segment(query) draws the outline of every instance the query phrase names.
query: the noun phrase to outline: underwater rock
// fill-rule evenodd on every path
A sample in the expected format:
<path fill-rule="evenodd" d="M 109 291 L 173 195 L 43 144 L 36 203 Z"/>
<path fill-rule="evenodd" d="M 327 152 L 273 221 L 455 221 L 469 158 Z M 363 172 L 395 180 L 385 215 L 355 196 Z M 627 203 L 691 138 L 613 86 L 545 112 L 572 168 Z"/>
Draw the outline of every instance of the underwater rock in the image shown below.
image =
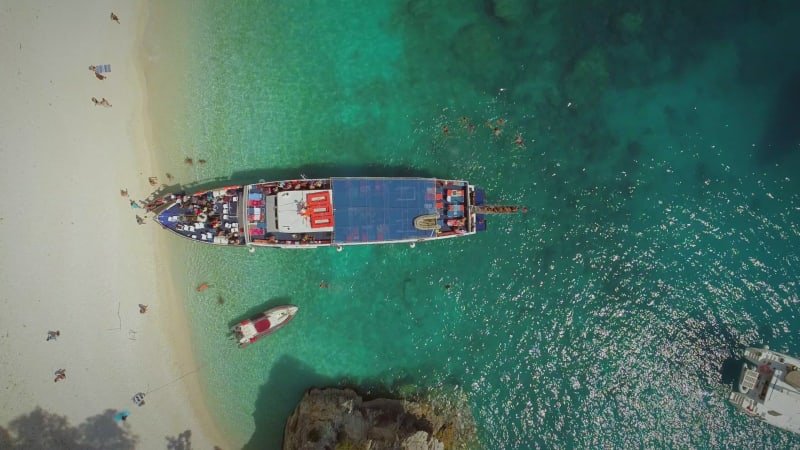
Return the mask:
<path fill-rule="evenodd" d="M 342 450 L 368 449 L 372 450 L 397 449 L 439 450 L 470 448 L 475 446 L 475 426 L 465 401 L 411 401 L 381 398 L 365 401 L 354 390 L 331 388 L 319 389 L 315 388 L 306 392 L 302 400 L 288 419 L 284 431 L 283 450 L 318 449 L 328 448 Z"/>
<path fill-rule="evenodd" d="M 427 18 L 434 14 L 437 10 L 437 6 L 435 1 L 431 0 L 408 0 L 406 7 L 408 14 L 413 17 L 418 18 Z"/>
<path fill-rule="evenodd" d="M 641 14 L 630 12 L 625 12 L 614 19 L 612 23 L 614 31 L 625 41 L 628 41 L 637 38 L 642 33 L 644 20 Z"/>
<path fill-rule="evenodd" d="M 597 47 L 593 47 L 582 54 L 574 63 L 571 70 L 564 79 L 564 90 L 569 101 L 581 106 L 593 106 L 600 100 L 610 81 L 610 77 L 608 69 L 605 55 L 601 49 Z"/>
<path fill-rule="evenodd" d="M 452 43 L 452 50 L 460 62 L 472 67 L 477 66 L 483 66 L 489 64 L 497 59 L 497 55 L 499 51 L 498 35 L 495 30 L 492 30 L 490 25 L 484 22 L 465 25 L 457 32 Z"/>
<path fill-rule="evenodd" d="M 641 34 L 642 30 L 642 25 L 644 21 L 641 14 L 637 14 L 631 12 L 627 12 L 617 19 L 617 27 L 622 34 L 630 36 Z"/>
<path fill-rule="evenodd" d="M 503 57 L 503 53 L 499 39 L 501 25 L 488 21 L 482 21 L 477 23 L 471 23 L 460 28 L 453 37 L 450 43 L 451 50 L 454 60 L 453 64 L 463 68 L 464 73 L 469 73 L 473 80 L 480 80 L 481 85 L 492 85 L 502 78 L 507 70 Z"/>
<path fill-rule="evenodd" d="M 527 0 L 493 0 L 491 4 L 493 15 L 503 22 L 511 24 L 521 23 L 531 12 L 531 3 Z"/>

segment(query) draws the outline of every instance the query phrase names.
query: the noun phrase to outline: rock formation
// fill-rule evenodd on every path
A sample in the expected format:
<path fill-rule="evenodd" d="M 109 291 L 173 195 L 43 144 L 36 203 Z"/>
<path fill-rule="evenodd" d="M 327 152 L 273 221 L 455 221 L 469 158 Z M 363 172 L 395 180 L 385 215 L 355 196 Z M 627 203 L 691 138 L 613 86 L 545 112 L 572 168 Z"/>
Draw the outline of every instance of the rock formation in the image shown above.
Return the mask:
<path fill-rule="evenodd" d="M 464 401 L 443 401 L 417 402 L 383 398 L 365 401 L 354 390 L 329 388 L 309 390 L 288 420 L 284 431 L 283 450 L 304 450 L 319 449 L 342 450 L 387 450 L 391 449 L 428 450 L 466 449 L 475 447 L 475 430 L 471 414 Z"/>

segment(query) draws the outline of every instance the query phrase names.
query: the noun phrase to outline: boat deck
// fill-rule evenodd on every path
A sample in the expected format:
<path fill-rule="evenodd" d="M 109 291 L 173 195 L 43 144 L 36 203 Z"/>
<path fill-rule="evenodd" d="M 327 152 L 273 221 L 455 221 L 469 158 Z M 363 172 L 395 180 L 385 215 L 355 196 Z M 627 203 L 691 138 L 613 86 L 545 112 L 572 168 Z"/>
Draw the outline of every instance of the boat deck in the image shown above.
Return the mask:
<path fill-rule="evenodd" d="M 483 205 L 483 193 L 464 181 L 427 178 L 332 178 L 266 182 L 199 192 L 190 196 L 180 193 L 161 198 L 158 202 L 164 209 L 157 210 L 156 220 L 163 226 L 185 237 L 207 243 L 222 245 L 299 246 L 342 245 L 393 242 L 412 242 L 470 234 L 486 229 L 483 215 L 474 213 L 474 205 Z M 423 227 L 419 222 L 420 217 L 427 219 Z"/>
<path fill-rule="evenodd" d="M 795 432 L 800 432 L 800 375 L 800 360 L 780 353 L 760 349 L 748 348 L 745 353 L 746 358 L 755 367 L 744 366 L 740 378 L 740 392 L 731 393 L 730 401 L 750 415 L 758 418 L 772 425 Z"/>
<path fill-rule="evenodd" d="M 333 242 L 339 244 L 361 242 L 401 241 L 435 237 L 440 234 L 466 230 L 467 212 L 465 208 L 467 183 L 452 181 L 445 182 L 432 179 L 372 179 L 344 178 L 332 180 L 333 204 L 335 215 Z M 427 230 L 414 228 L 414 218 L 426 215 L 437 215 L 438 230 Z"/>
<path fill-rule="evenodd" d="M 243 216 L 242 212 L 241 203 L 243 189 L 240 185 L 213 190 L 200 192 L 190 196 L 178 194 L 172 196 L 173 203 L 168 207 L 158 212 L 156 220 L 163 226 L 183 236 L 203 242 L 226 245 L 241 245 L 245 244 L 241 226 Z"/>
<path fill-rule="evenodd" d="M 332 231 L 324 228 L 314 228 L 307 226 L 292 226 L 284 223 L 284 231 L 268 226 L 268 221 L 275 223 L 277 219 L 275 211 L 282 210 L 287 214 L 282 214 L 284 221 L 287 217 L 292 217 L 293 221 L 302 224 L 311 219 L 301 210 L 304 205 L 300 199 L 304 199 L 305 193 L 330 190 L 330 179 L 314 179 L 312 180 L 293 180 L 263 183 L 247 186 L 247 211 L 246 230 L 249 242 L 258 245 L 310 245 L 330 244 L 332 240 Z M 274 202 L 268 205 L 268 201 Z"/>

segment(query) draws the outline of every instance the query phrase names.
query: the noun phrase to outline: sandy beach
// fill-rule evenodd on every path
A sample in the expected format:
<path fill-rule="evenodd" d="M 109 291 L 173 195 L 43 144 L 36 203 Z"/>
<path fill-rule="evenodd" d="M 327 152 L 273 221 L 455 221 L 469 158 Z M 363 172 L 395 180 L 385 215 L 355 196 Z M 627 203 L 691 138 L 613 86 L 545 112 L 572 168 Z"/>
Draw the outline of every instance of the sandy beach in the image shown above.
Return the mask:
<path fill-rule="evenodd" d="M 0 90 L 5 106 L 0 112 L 0 163 L 3 168 L 2 189 L 0 297 L 0 351 L 4 356 L 0 377 L 0 426 L 9 432 L 13 443 L 28 448 L 129 448 L 157 448 L 190 443 L 193 448 L 228 448 L 205 408 L 198 372 L 203 368 L 193 359 L 190 331 L 183 309 L 186 286 L 174 286 L 167 262 L 170 242 L 150 220 L 137 224 L 144 211 L 132 209 L 129 200 L 144 199 L 153 189 L 147 178 L 164 176 L 163 157 L 151 153 L 161 145 L 152 138 L 167 133 L 151 126 L 148 98 L 176 87 L 161 83 L 155 90 L 146 71 L 148 56 L 143 41 L 159 42 L 147 27 L 149 11 L 146 1 L 101 3 L 85 0 L 62 3 L 10 1 L 0 10 Z M 101 81 L 88 66 L 111 65 Z M 131 398 L 145 392 L 145 406 L 136 406 Z M 127 421 L 114 420 L 115 415 L 128 409 Z M 58 369 L 65 369 L 66 378 L 53 382 Z M 0 448 L 10 447 L 0 429 Z M 58 331 L 57 338 L 48 340 L 48 331 Z M 139 303 L 149 305 L 145 314 L 140 313 Z M 119 18 L 119 24 L 110 17 L 112 10 Z"/>

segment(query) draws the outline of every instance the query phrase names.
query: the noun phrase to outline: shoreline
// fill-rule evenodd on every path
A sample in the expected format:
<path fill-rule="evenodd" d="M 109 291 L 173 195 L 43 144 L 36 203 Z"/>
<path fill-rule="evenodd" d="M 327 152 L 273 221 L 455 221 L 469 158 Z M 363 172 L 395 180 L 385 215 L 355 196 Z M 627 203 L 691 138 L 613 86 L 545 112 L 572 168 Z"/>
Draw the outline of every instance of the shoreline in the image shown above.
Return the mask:
<path fill-rule="evenodd" d="M 157 126 L 158 123 L 166 123 L 164 111 L 167 117 L 177 117 L 182 109 L 187 108 L 188 98 L 179 81 L 174 78 L 171 70 L 159 70 L 158 62 L 164 59 L 159 50 L 164 48 L 164 42 L 186 43 L 192 41 L 192 30 L 183 27 L 185 16 L 178 13 L 188 6 L 190 2 L 176 3 L 168 6 L 152 0 L 142 0 L 143 15 L 140 22 L 138 59 L 141 79 L 145 93 L 142 110 L 145 128 L 145 143 L 150 152 L 143 152 L 148 158 L 152 173 L 164 178 L 170 169 L 174 171 L 174 162 L 182 160 L 177 152 L 160 151 L 165 148 L 179 149 L 183 142 L 179 136 Z M 165 267 L 165 271 L 157 271 L 157 282 L 160 292 L 165 293 L 167 312 L 163 317 L 159 328 L 166 330 L 172 329 L 174 359 L 181 367 L 195 368 L 181 377 L 184 390 L 194 413 L 211 442 L 222 448 L 232 448 L 212 417 L 199 372 L 202 368 L 192 344 L 193 334 L 185 302 L 190 300 L 179 291 L 178 285 L 188 286 L 186 277 L 179 273 L 176 262 L 186 258 L 187 250 L 161 231 L 157 224 L 150 222 L 158 234 L 155 248 L 164 250 L 155 254 L 158 267 Z M 188 70 L 186 49 L 167 48 L 166 52 L 172 62 L 178 61 L 178 66 Z M 176 29 L 180 39 L 166 37 L 164 33 L 148 33 L 153 29 L 169 30 L 175 35 Z M 148 36 L 160 36 L 160 43 L 148 40 Z M 165 90 L 173 95 L 158 96 Z M 169 25 L 155 23 L 162 20 Z M 173 101 L 174 96 L 180 97 L 178 101 Z M 163 184 L 169 181 L 160 178 Z"/>
<path fill-rule="evenodd" d="M 167 442 L 192 443 L 198 448 L 225 447 L 228 443 L 210 416 L 192 345 L 191 327 L 185 311 L 186 296 L 179 291 L 170 252 L 184 250 L 169 242 L 154 223 L 136 224 L 135 215 L 144 216 L 144 210 L 132 210 L 128 202 L 146 197 L 154 188 L 147 182 L 149 176 L 164 177 L 165 157 L 157 152 L 173 143 L 163 141 L 171 124 L 159 122 L 152 111 L 160 106 L 151 99 L 179 97 L 171 90 L 181 88 L 180 80 L 160 80 L 148 72 L 152 55 L 144 43 L 165 38 L 152 34 L 152 20 L 179 20 L 181 15 L 159 17 L 150 0 L 98 8 L 96 3 L 83 0 L 67 4 L 13 4 L 0 13 L 0 36 L 4 37 L 0 55 L 5 63 L 0 90 L 13 107 L 0 113 L 6 131 L 0 138 L 0 161 L 10 172 L 0 183 L 6 193 L 3 210 L 21 212 L 4 214 L 0 222 L 5 236 L 0 245 L 6 257 L 0 264 L 0 304 L 5 311 L 0 321 L 0 349 L 6 357 L 6 368 L 0 375 L 0 427 L 14 436 L 35 436 L 43 448 L 107 440 L 131 448 L 161 448 Z M 105 80 L 97 80 L 87 65 L 111 64 Z M 131 398 L 140 391 L 146 393 L 146 404 L 138 409 Z M 65 368 L 66 378 L 54 384 L 53 371 Z M 111 107 L 93 105 L 90 98 L 107 98 Z M 60 332 L 54 342 L 45 339 L 49 330 Z M 112 419 L 126 410 L 130 417 L 123 422 Z M 138 304 L 148 304 L 147 314 L 140 314 Z M 120 24 L 110 20 L 111 10 L 119 16 Z M 122 188 L 130 192 L 130 198 L 119 198 Z M 184 106 L 173 102 L 173 111 Z M 102 435 L 95 424 L 103 424 Z"/>

